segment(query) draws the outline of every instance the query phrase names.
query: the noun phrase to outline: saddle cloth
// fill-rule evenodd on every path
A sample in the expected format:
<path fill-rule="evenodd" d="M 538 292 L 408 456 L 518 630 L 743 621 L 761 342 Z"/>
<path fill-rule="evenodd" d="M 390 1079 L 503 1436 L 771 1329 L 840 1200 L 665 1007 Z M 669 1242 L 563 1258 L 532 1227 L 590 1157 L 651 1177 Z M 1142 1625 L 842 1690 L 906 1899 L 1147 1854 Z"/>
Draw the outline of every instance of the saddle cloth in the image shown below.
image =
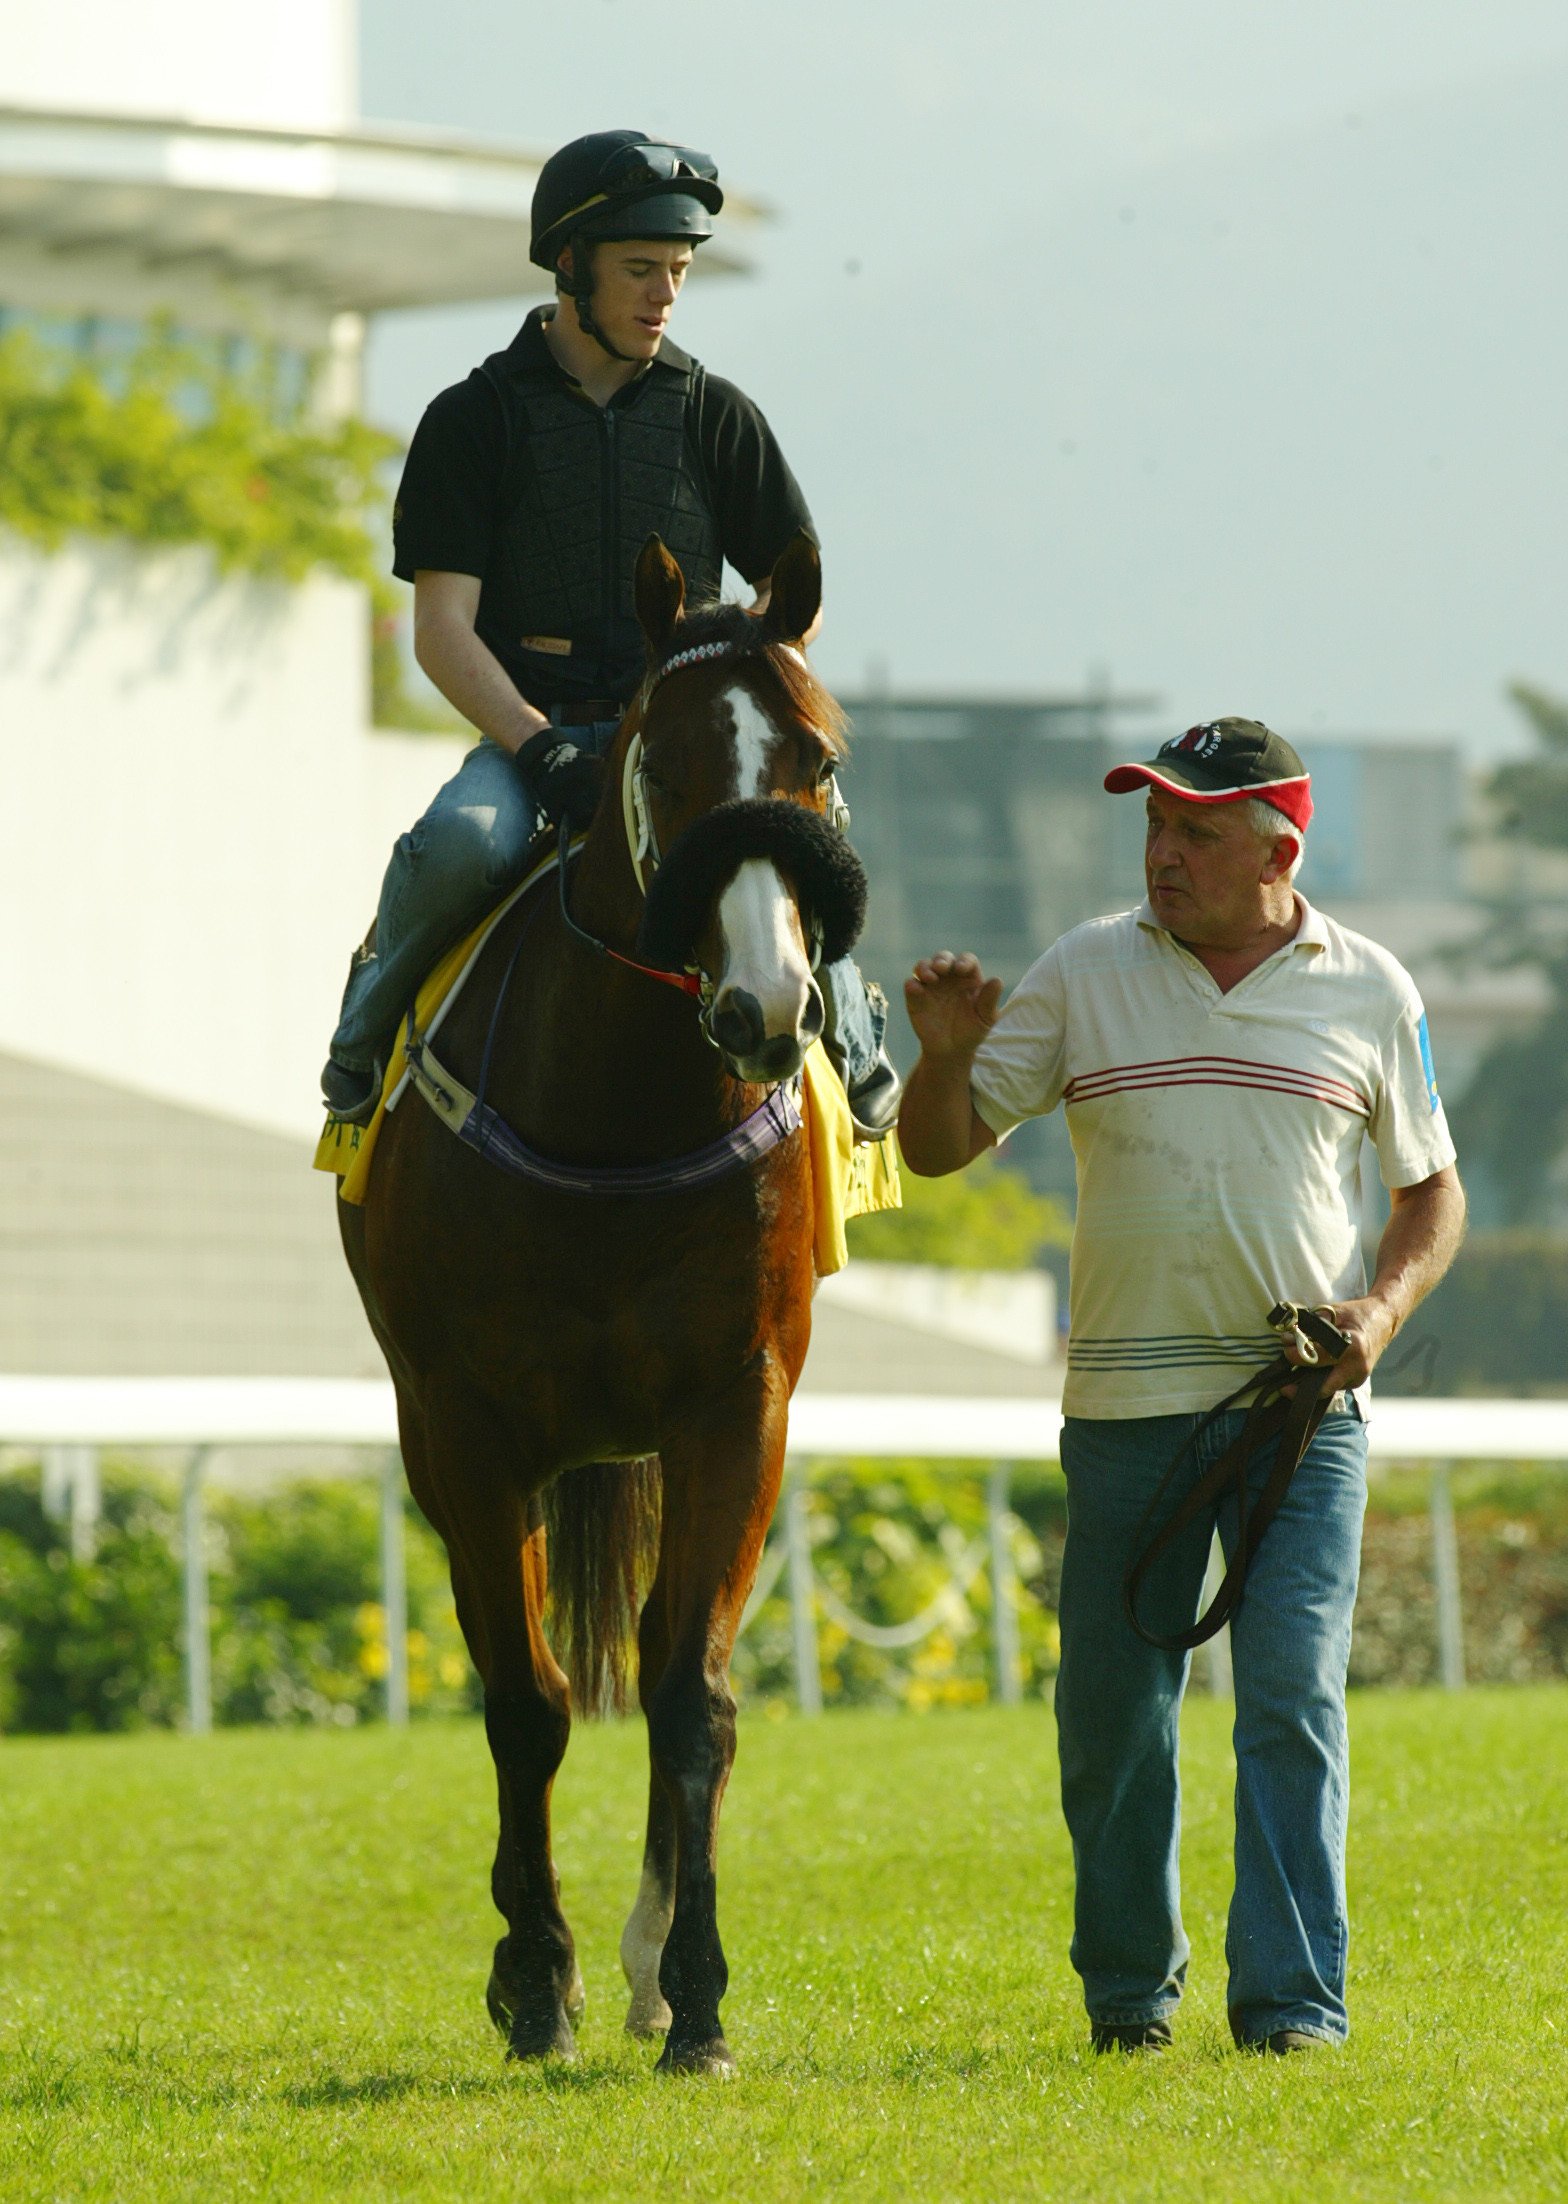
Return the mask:
<path fill-rule="evenodd" d="M 814 1196 L 814 1260 L 818 1276 L 829 1276 L 844 1268 L 848 1260 L 845 1226 L 849 1219 L 902 1206 L 896 1142 L 892 1133 L 875 1143 L 857 1143 L 844 1089 L 820 1040 L 807 1053 L 802 1080 L 802 1131 L 810 1146 Z M 387 1113 L 402 1104 L 409 1091 L 404 1054 L 405 1027 L 401 1027 L 384 1078 L 381 1099 L 369 1123 L 358 1127 L 328 1115 L 314 1158 L 314 1168 L 338 1175 L 340 1198 L 357 1206 L 366 1200 L 377 1139 Z M 535 869 L 480 926 L 443 956 L 419 990 L 414 1009 L 417 1031 L 431 1040 L 464 985 L 495 925 L 525 892 L 557 864 L 553 857 Z"/>

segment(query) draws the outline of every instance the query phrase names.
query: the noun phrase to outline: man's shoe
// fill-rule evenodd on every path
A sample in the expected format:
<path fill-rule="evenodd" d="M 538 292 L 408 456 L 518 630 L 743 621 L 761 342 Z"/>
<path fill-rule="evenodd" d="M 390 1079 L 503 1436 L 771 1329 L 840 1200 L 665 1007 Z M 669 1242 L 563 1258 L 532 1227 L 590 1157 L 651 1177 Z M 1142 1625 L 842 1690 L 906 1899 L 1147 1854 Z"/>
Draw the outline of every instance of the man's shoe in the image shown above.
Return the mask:
<path fill-rule="evenodd" d="M 380 1097 L 383 1076 L 379 1065 L 363 1069 L 350 1066 L 330 1056 L 321 1076 L 322 1096 L 330 1115 L 341 1122 L 363 1126 L 373 1117 Z"/>
<path fill-rule="evenodd" d="M 1298 2053 L 1319 2051 L 1329 2048 L 1327 2039 L 1309 2032 L 1287 2028 L 1273 2032 L 1265 2037 L 1247 2040 L 1238 2045 L 1240 2049 L 1260 2055 L 1286 2056 Z"/>
<path fill-rule="evenodd" d="M 1095 2023 L 1091 2025 L 1091 2043 L 1093 2051 L 1099 2055 L 1114 2052 L 1163 2052 L 1171 2047 L 1172 2033 L 1170 2024 L 1162 2019 L 1143 2023 L 1125 2024 Z"/>

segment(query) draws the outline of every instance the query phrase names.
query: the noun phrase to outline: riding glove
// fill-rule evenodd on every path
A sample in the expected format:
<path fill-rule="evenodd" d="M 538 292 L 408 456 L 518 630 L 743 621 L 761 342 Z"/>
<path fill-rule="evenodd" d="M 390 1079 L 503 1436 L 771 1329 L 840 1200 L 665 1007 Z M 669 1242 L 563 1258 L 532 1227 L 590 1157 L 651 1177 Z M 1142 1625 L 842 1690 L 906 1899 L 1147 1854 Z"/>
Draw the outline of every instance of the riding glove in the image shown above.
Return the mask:
<path fill-rule="evenodd" d="M 603 760 L 564 739 L 554 727 L 541 730 L 515 753 L 516 764 L 536 805 L 550 823 L 581 830 L 590 825 L 598 807 L 604 776 Z"/>

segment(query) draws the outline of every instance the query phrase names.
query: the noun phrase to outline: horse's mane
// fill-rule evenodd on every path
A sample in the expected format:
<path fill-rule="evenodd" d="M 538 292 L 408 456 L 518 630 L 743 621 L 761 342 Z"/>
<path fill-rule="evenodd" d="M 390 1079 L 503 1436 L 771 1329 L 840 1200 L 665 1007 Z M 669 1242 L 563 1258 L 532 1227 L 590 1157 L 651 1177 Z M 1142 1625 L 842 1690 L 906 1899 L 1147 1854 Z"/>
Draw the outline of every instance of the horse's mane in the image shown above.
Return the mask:
<path fill-rule="evenodd" d="M 710 643 L 722 643 L 732 661 L 764 661 L 782 689 L 792 710 L 822 735 L 835 757 L 847 754 L 847 720 L 836 700 L 813 672 L 802 651 L 769 635 L 765 618 L 757 618 L 734 601 L 714 601 L 689 605 L 665 649 L 649 668 L 654 676 L 679 653 Z"/>

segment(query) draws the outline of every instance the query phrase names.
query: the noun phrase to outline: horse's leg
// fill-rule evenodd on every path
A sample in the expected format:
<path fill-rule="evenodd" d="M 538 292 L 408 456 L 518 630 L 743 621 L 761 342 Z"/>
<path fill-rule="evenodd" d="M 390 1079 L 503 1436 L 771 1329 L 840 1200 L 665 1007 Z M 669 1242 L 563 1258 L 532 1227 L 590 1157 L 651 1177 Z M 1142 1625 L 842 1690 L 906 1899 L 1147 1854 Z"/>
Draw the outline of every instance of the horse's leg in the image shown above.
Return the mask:
<path fill-rule="evenodd" d="M 735 2065 L 722 2033 L 718 2008 L 728 1980 L 716 1917 L 717 1817 L 735 1750 L 735 1705 L 728 1679 L 730 1655 L 781 1481 L 787 1420 L 787 1385 L 778 1364 L 768 1362 L 660 1445 L 664 1469 L 664 1511 L 660 1569 L 668 1659 L 648 1704 L 650 1743 L 655 1771 L 666 1795 L 676 1839 L 674 1907 L 660 1962 L 659 1984 L 672 2016 L 659 2071 L 728 2073 Z"/>
<path fill-rule="evenodd" d="M 486 1732 L 498 1775 L 499 1837 L 491 1890 L 508 1930 L 497 1944 L 486 2004 L 515 2058 L 574 2054 L 571 2018 L 580 2014 L 584 1997 L 572 1937 L 562 1912 L 550 1848 L 550 1802 L 553 1780 L 565 1751 L 570 1725 L 568 1682 L 551 1654 L 541 1627 L 546 1585 L 543 1529 L 515 1456 L 499 1433 L 471 1413 L 454 1419 L 432 1451 L 431 1479 L 450 1553 L 460 1621 L 483 1682 Z"/>
<path fill-rule="evenodd" d="M 641 1878 L 637 1898 L 620 1938 L 620 1957 L 631 1995 L 625 2026 L 630 2034 L 647 2037 L 666 2032 L 671 2025 L 671 2011 L 659 1984 L 660 1961 L 673 1914 L 675 1900 L 676 1826 L 668 1794 L 655 1766 L 650 1771 L 648 1818 Z M 639 1624 L 639 1698 L 645 1717 L 651 1721 L 651 1706 L 668 1661 L 667 1586 L 662 1558 Z"/>

